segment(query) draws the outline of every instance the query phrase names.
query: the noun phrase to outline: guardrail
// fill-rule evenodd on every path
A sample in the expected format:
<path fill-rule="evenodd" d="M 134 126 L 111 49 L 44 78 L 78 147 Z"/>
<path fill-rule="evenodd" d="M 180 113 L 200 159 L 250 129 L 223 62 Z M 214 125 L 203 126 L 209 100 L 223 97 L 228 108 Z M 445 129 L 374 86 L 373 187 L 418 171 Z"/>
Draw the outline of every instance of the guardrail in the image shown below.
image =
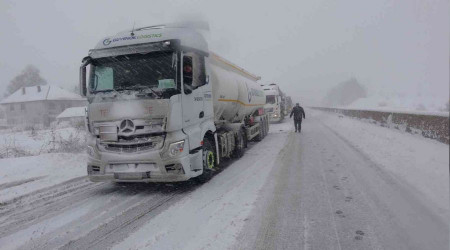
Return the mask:
<path fill-rule="evenodd" d="M 444 116 L 423 114 L 419 114 L 395 112 L 374 111 L 364 110 L 353 110 L 336 108 L 310 107 L 313 109 L 336 113 L 351 117 L 370 120 L 382 126 L 387 127 L 394 128 L 414 134 L 420 134 L 425 137 L 437 140 L 444 143 L 449 144 L 449 116 Z"/>

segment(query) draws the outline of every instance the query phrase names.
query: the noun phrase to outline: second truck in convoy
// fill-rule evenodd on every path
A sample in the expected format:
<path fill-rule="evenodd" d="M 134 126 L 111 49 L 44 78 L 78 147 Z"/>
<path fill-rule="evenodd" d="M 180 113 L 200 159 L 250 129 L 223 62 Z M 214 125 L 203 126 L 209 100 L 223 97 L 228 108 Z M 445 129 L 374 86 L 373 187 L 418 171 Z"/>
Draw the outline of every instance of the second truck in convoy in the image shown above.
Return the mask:
<path fill-rule="evenodd" d="M 278 85 L 273 83 L 266 85 L 261 85 L 265 93 L 266 97 L 265 111 L 268 113 L 271 122 L 281 122 L 284 118 L 284 117 L 288 115 L 288 97 L 283 93 Z M 289 99 L 290 101 L 290 96 Z"/>
<path fill-rule="evenodd" d="M 242 156 L 249 140 L 261 140 L 267 135 L 269 128 L 269 118 L 264 109 L 266 98 L 263 90 L 257 82 L 260 78 L 209 51 L 207 43 L 201 35 L 193 29 L 160 25 L 136 29 L 102 39 L 83 61 L 80 70 L 80 87 L 82 95 L 87 96 L 88 104 L 86 119 L 88 132 L 88 156 L 87 170 L 91 181 L 140 182 L 162 182 L 183 181 L 195 177 L 206 180 L 222 159 Z"/>

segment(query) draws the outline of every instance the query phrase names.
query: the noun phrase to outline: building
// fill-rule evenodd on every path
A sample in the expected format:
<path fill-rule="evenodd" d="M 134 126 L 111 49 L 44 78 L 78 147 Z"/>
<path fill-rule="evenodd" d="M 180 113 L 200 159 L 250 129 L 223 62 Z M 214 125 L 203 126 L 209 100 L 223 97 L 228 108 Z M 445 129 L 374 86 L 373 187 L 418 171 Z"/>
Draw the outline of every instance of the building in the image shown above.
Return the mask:
<path fill-rule="evenodd" d="M 58 124 L 63 123 L 65 122 L 70 124 L 73 126 L 80 126 L 84 125 L 84 123 L 86 112 L 86 107 L 84 106 L 82 107 L 72 107 L 68 108 L 56 117 Z"/>
<path fill-rule="evenodd" d="M 78 95 L 55 86 L 46 85 L 42 86 L 25 87 L 18 90 L 0 102 L 6 115 L 6 122 L 8 126 L 45 126 L 49 126 L 52 121 L 55 121 L 56 117 L 69 107 L 77 107 L 86 106 L 86 99 Z"/>

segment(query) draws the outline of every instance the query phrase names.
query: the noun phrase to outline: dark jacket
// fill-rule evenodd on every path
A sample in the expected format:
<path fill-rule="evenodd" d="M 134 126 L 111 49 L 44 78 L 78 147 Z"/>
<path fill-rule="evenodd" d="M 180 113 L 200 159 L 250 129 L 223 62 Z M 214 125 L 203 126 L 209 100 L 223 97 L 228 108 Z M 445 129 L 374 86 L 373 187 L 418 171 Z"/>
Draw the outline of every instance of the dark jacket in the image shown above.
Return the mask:
<path fill-rule="evenodd" d="M 290 115 L 290 117 L 294 116 L 294 120 L 300 120 L 301 122 L 302 118 L 305 118 L 305 113 L 303 108 L 299 106 L 294 106 L 294 107 L 291 112 Z"/>

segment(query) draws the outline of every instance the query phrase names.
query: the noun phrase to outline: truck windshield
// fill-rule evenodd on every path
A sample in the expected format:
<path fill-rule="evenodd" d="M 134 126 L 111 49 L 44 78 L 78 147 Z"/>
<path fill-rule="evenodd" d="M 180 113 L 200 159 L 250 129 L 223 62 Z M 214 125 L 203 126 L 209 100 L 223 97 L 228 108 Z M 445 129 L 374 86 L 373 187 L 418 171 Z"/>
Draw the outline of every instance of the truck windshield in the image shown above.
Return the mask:
<path fill-rule="evenodd" d="M 275 104 L 276 102 L 276 100 L 275 95 L 267 95 L 266 98 L 266 103 L 269 104 Z"/>
<path fill-rule="evenodd" d="M 146 54 L 126 55 L 111 57 L 97 59 L 92 62 L 93 67 L 90 74 L 89 85 L 91 93 L 115 91 L 134 90 L 151 92 L 160 97 L 165 96 L 164 93 L 169 92 L 175 94 L 179 92 L 179 87 L 177 87 L 177 56 L 175 52 L 154 52 Z"/>

